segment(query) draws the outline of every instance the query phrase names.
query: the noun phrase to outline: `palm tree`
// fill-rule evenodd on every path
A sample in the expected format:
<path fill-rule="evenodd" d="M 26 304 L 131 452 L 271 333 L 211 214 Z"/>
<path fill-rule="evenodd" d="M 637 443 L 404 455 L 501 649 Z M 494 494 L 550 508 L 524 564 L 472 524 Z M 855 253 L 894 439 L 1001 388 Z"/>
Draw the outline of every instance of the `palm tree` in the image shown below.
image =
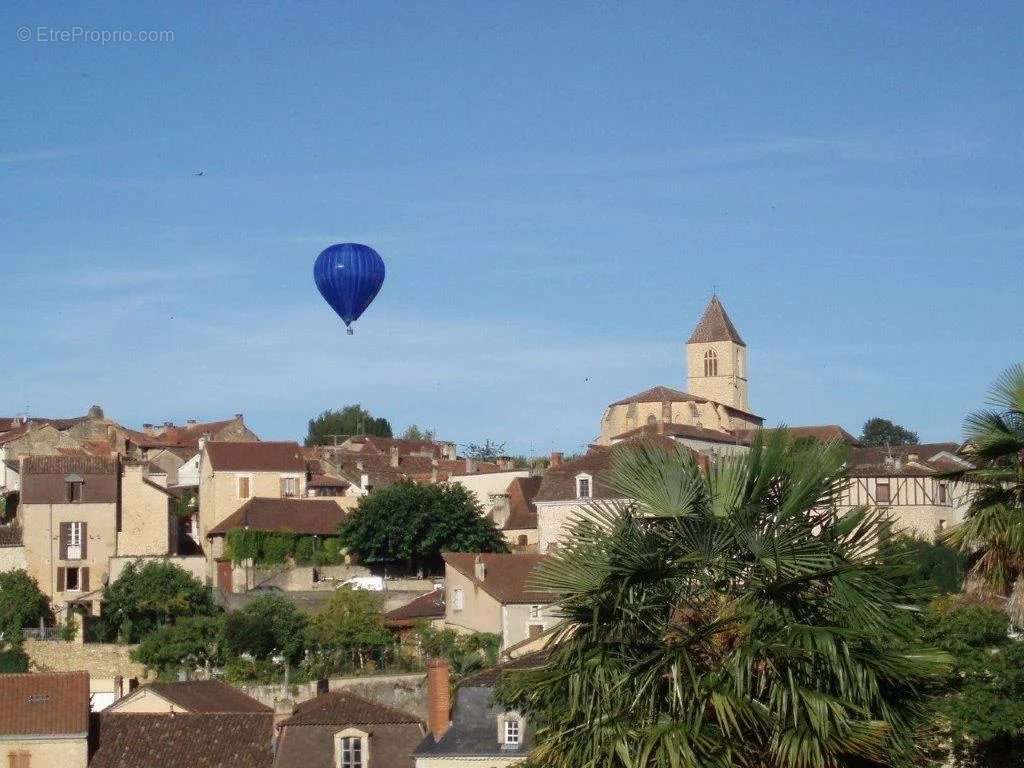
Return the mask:
<path fill-rule="evenodd" d="M 830 509 L 843 482 L 843 451 L 835 444 L 792 445 L 782 431 L 765 438 L 758 436 L 748 454 L 719 460 L 705 473 L 689 453 L 651 443 L 620 449 L 609 483 L 629 504 L 596 502 L 572 523 L 568 541 L 535 576 L 536 587 L 557 591 L 562 620 L 543 668 L 510 675 L 498 693 L 509 706 L 518 706 L 539 726 L 532 762 L 548 768 L 814 768 L 902 764 L 914 756 L 913 730 L 922 715 L 926 687 L 947 664 L 944 654 L 915 645 L 913 600 L 895 584 L 893 567 L 875 555 L 887 522 L 878 513 L 861 508 L 838 518 Z"/>
<path fill-rule="evenodd" d="M 972 468 L 949 474 L 952 479 L 970 483 L 973 487 L 971 502 L 964 521 L 945 535 L 949 542 L 972 554 L 972 572 L 976 579 L 1005 595 L 1024 570 L 1024 365 L 1018 363 L 1001 374 L 990 391 L 987 403 L 990 408 L 970 414 L 965 421 L 965 458 L 972 464 Z"/>

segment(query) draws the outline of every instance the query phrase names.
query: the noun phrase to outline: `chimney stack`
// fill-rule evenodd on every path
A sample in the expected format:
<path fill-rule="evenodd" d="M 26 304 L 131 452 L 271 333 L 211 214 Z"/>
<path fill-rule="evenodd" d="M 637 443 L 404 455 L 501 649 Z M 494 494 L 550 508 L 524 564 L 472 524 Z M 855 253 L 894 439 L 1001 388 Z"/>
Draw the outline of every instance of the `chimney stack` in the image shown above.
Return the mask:
<path fill-rule="evenodd" d="M 496 462 L 499 469 L 500 470 L 504 471 L 513 469 L 513 458 L 506 456 L 501 456 L 496 459 Z"/>
<path fill-rule="evenodd" d="M 447 662 L 437 658 L 431 658 L 427 665 L 427 725 L 436 743 L 442 738 L 450 726 L 450 692 L 449 669 Z"/>
<path fill-rule="evenodd" d="M 390 447 L 390 465 L 394 468 L 398 468 L 400 463 L 400 455 L 398 446 L 394 445 Z"/>
<path fill-rule="evenodd" d="M 431 460 L 431 483 L 435 485 L 438 481 L 438 460 L 435 458 Z"/>
<path fill-rule="evenodd" d="M 474 558 L 474 574 L 477 580 L 481 581 L 485 581 L 486 577 L 486 566 L 479 554 Z"/>
<path fill-rule="evenodd" d="M 147 435 L 153 436 L 155 433 L 154 425 L 151 423 L 147 423 L 143 424 L 143 433 Z"/>
<path fill-rule="evenodd" d="M 471 474 L 475 473 L 477 465 L 475 459 L 471 458 L 465 458 L 465 474 Z"/>
<path fill-rule="evenodd" d="M 244 417 L 242 413 L 237 413 L 234 415 L 236 420 L 240 422 L 244 422 Z"/>
<path fill-rule="evenodd" d="M 550 455 L 549 468 L 555 468 L 561 466 L 563 462 L 563 452 L 552 452 Z"/>

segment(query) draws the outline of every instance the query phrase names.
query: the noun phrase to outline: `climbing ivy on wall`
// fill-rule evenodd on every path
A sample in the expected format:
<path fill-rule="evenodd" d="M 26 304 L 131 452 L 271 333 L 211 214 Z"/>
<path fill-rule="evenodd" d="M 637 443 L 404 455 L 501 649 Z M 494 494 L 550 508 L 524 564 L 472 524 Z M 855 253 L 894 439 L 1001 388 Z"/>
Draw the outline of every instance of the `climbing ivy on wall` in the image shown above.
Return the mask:
<path fill-rule="evenodd" d="M 227 534 L 225 544 L 225 553 L 235 565 L 251 559 L 256 565 L 281 565 L 291 560 L 297 565 L 314 565 L 319 566 L 340 564 L 345 561 L 339 536 L 320 536 L 238 529 L 232 529 Z"/>

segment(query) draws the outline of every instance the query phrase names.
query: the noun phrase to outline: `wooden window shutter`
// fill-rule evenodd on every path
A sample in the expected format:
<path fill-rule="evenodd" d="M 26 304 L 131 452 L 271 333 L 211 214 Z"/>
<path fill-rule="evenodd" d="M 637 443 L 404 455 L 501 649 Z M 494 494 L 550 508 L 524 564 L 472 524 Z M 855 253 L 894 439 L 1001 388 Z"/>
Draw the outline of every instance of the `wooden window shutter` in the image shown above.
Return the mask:
<path fill-rule="evenodd" d="M 88 567 L 84 567 L 80 569 L 80 590 L 83 592 L 88 592 L 90 588 L 89 583 L 89 573 L 90 569 Z"/>
<path fill-rule="evenodd" d="M 59 558 L 63 560 L 67 560 L 69 537 L 70 539 L 70 523 L 63 522 L 59 524 Z"/>
<path fill-rule="evenodd" d="M 65 567 L 57 567 L 57 591 L 61 592 L 65 591 Z"/>
<path fill-rule="evenodd" d="M 87 558 L 87 550 L 88 526 L 86 522 L 80 522 L 80 533 L 81 537 L 80 542 L 80 558 L 84 560 Z"/>

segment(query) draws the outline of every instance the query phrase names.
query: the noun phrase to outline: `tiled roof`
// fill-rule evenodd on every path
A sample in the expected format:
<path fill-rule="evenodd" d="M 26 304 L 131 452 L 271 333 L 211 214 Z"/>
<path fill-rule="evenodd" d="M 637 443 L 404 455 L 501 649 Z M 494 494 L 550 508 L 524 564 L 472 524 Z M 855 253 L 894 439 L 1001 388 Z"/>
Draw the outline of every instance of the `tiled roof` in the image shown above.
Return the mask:
<path fill-rule="evenodd" d="M 712 403 L 716 405 L 720 405 L 730 411 L 746 416 L 761 419 L 757 415 L 730 405 L 711 400 L 663 385 L 658 385 L 610 404 L 610 407 L 635 403 L 691 402 L 698 403 Z"/>
<path fill-rule="evenodd" d="M 79 474 L 84 475 L 115 474 L 118 470 L 118 464 L 117 459 L 98 457 L 83 453 L 76 453 L 69 455 L 47 456 L 29 456 L 24 458 L 24 474 L 29 475 L 56 475 Z"/>
<path fill-rule="evenodd" d="M 94 718 L 96 749 L 88 768 L 272 768 L 273 713 L 131 714 L 101 713 Z"/>
<path fill-rule="evenodd" d="M 707 467 L 707 457 L 693 451 L 670 437 L 656 434 L 633 438 L 610 446 L 594 446 L 584 455 L 555 467 L 549 467 L 545 473 L 534 501 L 565 501 L 575 499 L 577 494 L 576 477 L 580 473 L 592 475 L 591 499 L 615 499 L 621 496 L 606 485 L 603 474 L 611 468 L 617 451 L 627 450 L 640 444 L 645 444 L 658 446 L 668 451 L 689 451 L 703 468 Z"/>
<path fill-rule="evenodd" d="M 797 440 L 807 438 L 814 438 L 824 442 L 837 441 L 854 446 L 859 446 L 859 441 L 841 426 L 832 424 L 832 425 L 784 426 L 763 429 L 766 435 L 776 431 L 784 429 L 792 440 Z M 737 435 L 743 438 L 748 443 L 752 440 L 756 430 L 743 429 L 745 430 L 737 430 Z"/>
<path fill-rule="evenodd" d="M 525 603 L 544 604 L 552 602 L 557 598 L 552 592 L 529 589 L 529 580 L 532 574 L 545 559 L 544 555 L 525 553 L 502 554 L 498 553 L 453 553 L 449 552 L 442 555 L 445 563 L 469 579 L 501 603 L 506 604 L 520 604 Z M 478 559 L 485 565 L 485 577 L 482 581 L 475 576 L 475 564 Z"/>
<path fill-rule="evenodd" d="M 341 524 L 348 515 L 334 500 L 320 498 L 274 498 L 254 497 L 208 532 L 207 536 L 224 535 L 231 529 L 248 527 L 252 530 L 303 534 L 336 535 Z"/>
<path fill-rule="evenodd" d="M 717 296 L 716 294 L 710 301 L 703 315 L 688 341 L 687 344 L 730 341 L 741 346 L 746 346 Z"/>
<path fill-rule="evenodd" d="M 307 482 L 307 487 L 312 488 L 324 487 L 337 488 L 343 488 L 351 485 L 347 480 L 341 478 L 323 474 L 314 474 Z"/>
<path fill-rule="evenodd" d="M 153 683 L 143 687 L 151 690 L 163 698 L 191 713 L 254 713 L 271 712 L 273 710 L 230 685 L 218 680 L 203 680 L 165 683 Z"/>
<path fill-rule="evenodd" d="M 545 665 L 549 653 L 546 649 L 534 652 L 480 671 L 462 679 L 459 683 L 459 687 L 494 687 L 506 672 L 521 670 L 534 669 Z"/>
<path fill-rule="evenodd" d="M 848 474 L 852 476 L 865 477 L 901 477 L 928 476 L 963 468 L 967 465 L 940 455 L 947 454 L 957 455 L 959 446 L 956 442 L 921 444 L 886 447 L 859 447 L 853 448 L 850 456 Z M 912 454 L 917 458 L 911 459 Z"/>
<path fill-rule="evenodd" d="M 28 674 L 0 674 L 0 739 L 12 736 L 40 736 L 45 735 L 60 736 L 79 735 L 84 737 L 88 733 L 90 700 L 89 689 L 89 677 L 87 672 Z"/>
<path fill-rule="evenodd" d="M 539 475 L 529 477 L 513 479 L 507 490 L 509 502 L 509 515 L 503 526 L 503 530 L 521 530 L 536 529 L 538 524 L 537 509 L 533 502 L 540 488 L 542 479 Z"/>
<path fill-rule="evenodd" d="M 230 419 L 218 421 L 189 424 L 182 426 L 177 425 L 163 426 L 158 434 L 149 434 L 132 430 L 125 430 L 132 442 L 143 448 L 187 448 L 191 450 L 198 450 L 199 441 L 205 434 L 215 437 L 219 431 L 235 423 L 237 419 Z"/>
<path fill-rule="evenodd" d="M 659 423 L 654 425 L 646 425 L 615 435 L 611 439 L 617 441 L 626 440 L 641 436 L 662 435 L 673 437 L 684 437 L 711 442 L 735 445 L 749 445 L 749 439 L 746 435 L 752 432 L 748 430 L 742 432 L 732 433 L 719 430 L 715 430 L 693 425 L 674 423 Z"/>
<path fill-rule="evenodd" d="M 282 722 L 279 726 L 316 725 L 343 725 L 401 723 L 421 723 L 420 718 L 415 715 L 372 701 L 347 691 L 336 691 L 322 694 L 297 706 L 292 716 Z"/>
<path fill-rule="evenodd" d="M 334 736 L 348 724 L 336 725 L 288 725 L 281 728 L 276 750 L 275 768 L 337 768 Z M 365 726 L 357 722 L 350 725 L 369 734 L 369 753 L 364 758 L 364 768 L 414 768 L 413 752 L 423 737 L 424 727 L 418 722 L 376 723 Z"/>
<path fill-rule="evenodd" d="M 373 436 L 355 436 L 346 441 L 349 446 L 360 446 L 357 451 L 361 453 L 375 452 L 380 454 L 389 455 L 392 447 L 397 447 L 400 455 L 420 454 L 440 458 L 444 455 L 444 444 L 438 441 L 426 440 L 415 440 L 400 438 L 388 438 Z"/>
<path fill-rule="evenodd" d="M 445 614 L 445 593 L 443 589 L 438 589 L 426 593 L 415 598 L 408 603 L 385 613 L 384 618 L 386 624 L 393 627 L 412 626 L 417 620 L 426 619 L 443 618 Z"/>
<path fill-rule="evenodd" d="M 272 471 L 304 473 L 306 467 L 304 459 L 296 442 L 222 442 L 212 441 L 205 444 L 205 450 L 215 471 Z"/>

